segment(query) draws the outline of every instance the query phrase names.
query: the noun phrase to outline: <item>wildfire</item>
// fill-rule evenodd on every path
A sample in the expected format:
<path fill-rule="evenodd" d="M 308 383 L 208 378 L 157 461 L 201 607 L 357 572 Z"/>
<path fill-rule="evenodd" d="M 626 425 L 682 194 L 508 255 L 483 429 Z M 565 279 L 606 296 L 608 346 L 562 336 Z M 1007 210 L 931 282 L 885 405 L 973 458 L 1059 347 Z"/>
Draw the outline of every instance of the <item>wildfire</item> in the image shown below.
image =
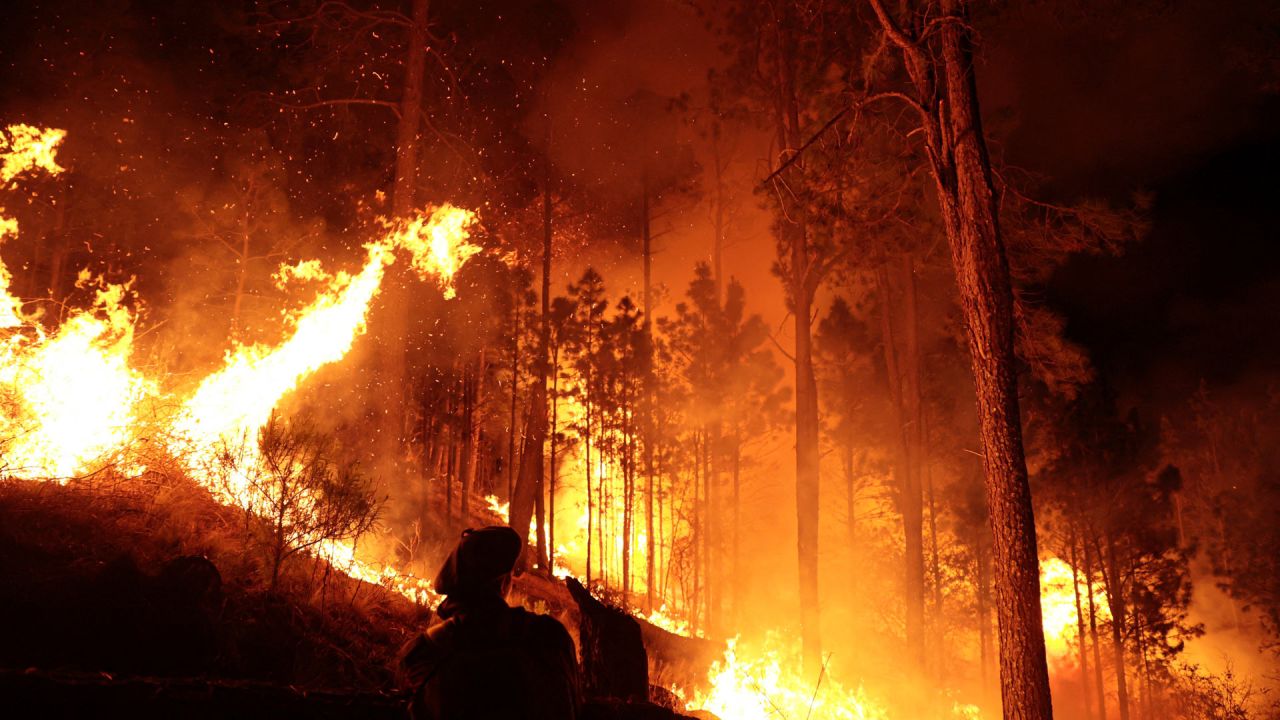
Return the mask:
<path fill-rule="evenodd" d="M 55 160 L 56 148 L 66 136 L 66 131 L 60 129 L 40 128 L 24 124 L 15 124 L 7 127 L 5 132 L 0 134 L 0 183 L 8 183 L 21 174 L 30 170 L 41 169 L 51 174 L 59 174 L 63 169 Z"/>
<path fill-rule="evenodd" d="M 357 337 L 365 331 L 370 303 L 380 289 L 386 269 L 394 262 L 396 248 L 410 252 L 414 269 L 435 275 L 447 283 L 464 260 L 480 250 L 466 240 L 473 213 L 448 205 L 392 226 L 382 240 L 366 245 L 366 262 L 358 274 L 324 272 L 317 260 L 284 267 L 277 275 L 278 283 L 292 278 L 320 281 L 328 284 L 309 306 L 288 316 L 294 333 L 275 348 L 261 345 L 239 346 L 228 354 L 223 369 L 206 378 L 184 404 L 173 425 L 178 457 L 191 457 L 190 469 L 198 476 L 206 472 L 210 457 L 219 443 L 254 435 L 283 397 L 296 388 L 299 382 L 320 368 L 345 357 Z M 244 485 L 232 487 L 233 501 L 245 505 Z M 455 258 L 451 263 L 437 262 L 440 255 Z"/>
<path fill-rule="evenodd" d="M 131 287 L 93 280 L 85 270 L 80 276 L 79 288 L 96 287 L 96 298 L 88 310 L 76 310 L 54 331 L 21 314 L 21 301 L 11 294 L 8 269 L 0 261 L 0 327 L 10 330 L 0 341 L 0 438 L 3 442 L 5 476 L 66 480 L 113 464 L 125 472 L 142 470 L 124 456 L 143 428 L 138 409 L 147 397 L 180 408 L 161 422 L 156 434 L 168 437 L 168 450 L 185 464 L 189 474 L 221 501 L 255 511 L 268 500 L 254 495 L 245 477 L 218 482 L 212 469 L 219 445 L 254 438 L 280 400 L 320 367 L 341 360 L 364 329 L 369 307 L 398 251 L 406 252 L 419 275 L 435 277 L 451 297 L 453 274 L 480 248 L 467 240 L 475 214 L 446 204 L 408 219 L 387 223 L 384 237 L 366 246 L 366 261 L 359 273 L 327 273 L 317 260 L 282 268 L 276 277 L 278 283 L 306 280 L 325 283 L 315 300 L 287 318 L 293 332 L 279 345 L 239 345 L 227 354 L 222 369 L 205 378 L 188 397 L 172 396 L 130 364 L 137 318 L 124 303 Z M 54 156 L 65 131 L 13 124 L 0 134 L 0 181 L 7 184 L 25 172 L 38 169 L 54 174 L 62 171 Z M 318 545 L 315 553 L 357 578 L 382 584 L 420 603 L 437 599 L 428 582 L 358 560 L 353 544 L 331 542 Z M 0 216 L 0 239 L 17 232 L 17 222 Z"/>
<path fill-rule="evenodd" d="M 154 385 L 129 366 L 133 342 L 134 316 L 122 303 L 130 288 L 94 280 L 85 272 L 81 274 L 77 287 L 97 286 L 94 302 L 88 310 L 76 310 L 51 334 L 21 314 L 21 301 L 10 293 L 10 273 L 0 261 L 0 327 L 10 331 L 0 341 L 0 436 L 5 454 L 2 469 L 7 473 L 63 479 L 98 470 L 133 439 L 137 420 L 135 410 L 142 398 L 154 391 Z M 62 171 L 53 154 L 66 132 L 59 130 L 43 130 L 26 125 L 13 125 L 0 135 L 0 179 L 7 184 L 27 171 L 39 169 L 55 174 Z M 17 232 L 17 222 L 0 216 L 0 239 Z"/>
<path fill-rule="evenodd" d="M 59 174 L 63 169 L 54 159 L 56 148 L 65 136 L 65 131 L 56 129 L 40 129 L 27 125 L 10 125 L 4 132 L 0 132 L 0 185 L 7 185 L 19 175 L 31 170 L 42 169 L 51 174 Z M 0 328 L 15 328 L 23 324 L 20 315 L 20 302 L 10 294 L 11 274 L 0 260 Z M 18 234 L 17 220 L 4 216 L 4 207 L 0 205 L 0 244 L 9 236 Z"/>
<path fill-rule="evenodd" d="M 20 300 L 9 293 L 9 273 L 0 266 L 0 362 L 0 443 L 6 441 L 0 475 L 66 480 L 113 464 L 130 472 L 127 450 L 148 431 L 163 439 L 164 446 L 218 501 L 257 512 L 269 503 L 246 477 L 221 478 L 215 469 L 219 448 L 240 441 L 254 462 L 257 450 L 251 441 L 282 400 L 318 369 L 343 359 L 366 328 L 369 310 L 390 266 L 404 254 L 417 274 L 435 278 L 446 297 L 453 297 L 453 276 L 480 248 L 468 241 L 475 214 L 446 204 L 406 219 L 386 222 L 384 236 L 365 246 L 365 261 L 357 272 L 327 271 L 317 259 L 281 267 L 275 277 L 278 284 L 309 282 L 320 286 L 313 301 L 286 316 L 289 335 L 276 345 L 236 345 L 226 354 L 222 366 L 185 393 L 167 389 L 131 365 L 138 314 L 124 304 L 131 295 L 130 285 L 111 285 L 82 274 L 79 286 L 96 292 L 90 308 L 72 312 L 61 325 L 48 331 L 37 319 L 22 317 Z M 685 699 L 688 709 L 704 709 L 725 718 L 817 717 L 862 720 L 886 717 L 884 710 L 868 698 L 861 687 L 849 690 L 834 680 L 829 667 L 813 678 L 799 675 L 798 644 L 772 632 L 749 650 L 735 638 L 708 675 L 707 691 Z M 563 457 L 561 492 L 553 500 L 572 521 L 556 542 L 555 575 L 582 575 L 593 534 L 611 533 L 615 540 L 598 548 L 592 562 L 607 583 L 622 586 L 623 546 L 630 548 L 628 583 L 633 593 L 643 593 L 647 539 L 638 522 L 631 522 L 632 537 L 624 537 L 624 503 L 619 499 L 622 469 L 597 449 L 591 458 L 576 450 Z M 7 184 L 28 170 L 61 171 L 54 154 L 65 132 L 15 124 L 0 136 L 1 180 Z M 351 542 L 322 542 L 313 551 L 354 578 L 387 587 L 421 604 L 440 600 L 427 581 L 360 559 Z M 1076 623 L 1070 568 L 1056 559 L 1045 562 L 1045 628 L 1050 637 L 1061 639 L 1063 654 Z M 664 605 L 641 618 L 683 636 L 691 632 L 680 608 Z M 149 399 L 176 410 L 144 426 L 140 410 Z M 605 500 L 590 534 L 586 481 Z M 585 409 L 570 399 L 560 407 L 563 422 L 584 420 Z M 491 495 L 484 499 L 493 512 L 506 521 L 510 506 Z M 658 523 L 659 538 L 675 536 L 675 515 Z M 0 216 L 0 240 L 16 231 L 16 223 Z M 1053 583 L 1067 577 L 1066 591 Z M 662 570 L 662 547 L 654 560 Z"/>
<path fill-rule="evenodd" d="M 102 285 L 90 310 L 75 312 L 50 336 L 37 325 L 26 325 L 3 341 L 0 351 L 0 392 L 6 409 L 0 420 L 0 437 L 11 439 L 5 448 L 7 473 L 27 476 L 64 479 L 92 472 L 118 460 L 118 453 L 134 440 L 138 424 L 137 409 L 143 398 L 154 394 L 156 386 L 129 365 L 133 342 L 134 316 L 121 304 L 127 290 L 123 285 Z M 89 280 L 82 274 L 81 285 Z"/>
<path fill-rule="evenodd" d="M 509 502 L 500 502 L 495 495 L 487 495 L 484 499 L 489 510 L 498 516 L 504 523 L 509 522 Z"/>
<path fill-rule="evenodd" d="M 1076 605 L 1076 578 L 1070 565 L 1059 558 L 1051 557 L 1040 563 L 1042 621 L 1045 634 L 1046 650 L 1051 660 L 1061 663 L 1071 661 L 1073 645 L 1078 641 L 1079 629 Z M 1095 610 L 1099 615 L 1099 619 L 1109 619 L 1106 608 L 1104 590 L 1096 584 L 1093 589 Z M 1088 602 L 1087 584 L 1080 577 L 1078 588 L 1079 596 L 1082 606 Z"/>
<path fill-rule="evenodd" d="M 686 710 L 707 710 L 719 717 L 740 720 L 767 720 L 779 717 L 795 718 L 810 717 L 833 718 L 840 720 L 862 720 L 883 719 L 888 717 L 883 709 L 867 698 L 862 688 L 850 690 L 843 687 L 831 677 L 829 667 L 813 678 L 804 678 L 793 670 L 800 664 L 795 643 L 787 643 L 775 632 L 766 636 L 763 646 L 749 654 L 741 653 L 737 637 L 729 641 L 723 659 L 714 663 L 708 677 L 710 689 L 686 699 Z M 683 692 L 677 687 L 671 689 L 683 698 Z"/>

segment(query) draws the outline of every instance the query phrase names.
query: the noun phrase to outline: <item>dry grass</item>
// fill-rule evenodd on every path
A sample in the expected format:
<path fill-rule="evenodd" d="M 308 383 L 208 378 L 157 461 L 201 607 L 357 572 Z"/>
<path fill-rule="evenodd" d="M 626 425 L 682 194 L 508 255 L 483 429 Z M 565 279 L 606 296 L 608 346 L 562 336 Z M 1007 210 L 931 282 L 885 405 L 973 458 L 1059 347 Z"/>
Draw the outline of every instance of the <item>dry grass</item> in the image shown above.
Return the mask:
<path fill-rule="evenodd" d="M 0 604 L 11 605 L 8 621 L 31 637 L 37 655 L 59 666 L 98 671 L 87 662 L 123 662 L 125 671 L 165 674 L 155 659 L 129 657 L 126 661 L 74 646 L 46 648 L 68 640 L 41 642 L 40 634 L 61 638 L 58 626 L 76 626 L 89 609 L 114 601 L 103 597 L 104 578 L 139 575 L 142 589 L 174 558 L 199 555 L 213 562 L 222 577 L 222 595 L 207 619 L 215 634 L 216 651 L 199 673 L 269 680 L 309 687 L 387 688 L 391 681 L 390 662 L 401 643 L 425 620 L 424 610 L 381 588 L 352 580 L 309 557 L 299 556 L 287 565 L 277 590 L 268 592 L 270 566 L 254 542 L 254 523 L 238 510 L 217 504 L 202 488 L 162 468 L 133 479 L 107 473 L 69 485 L 10 480 L 0 481 Z M 2 660 L 14 666 L 24 664 L 16 643 Z"/>

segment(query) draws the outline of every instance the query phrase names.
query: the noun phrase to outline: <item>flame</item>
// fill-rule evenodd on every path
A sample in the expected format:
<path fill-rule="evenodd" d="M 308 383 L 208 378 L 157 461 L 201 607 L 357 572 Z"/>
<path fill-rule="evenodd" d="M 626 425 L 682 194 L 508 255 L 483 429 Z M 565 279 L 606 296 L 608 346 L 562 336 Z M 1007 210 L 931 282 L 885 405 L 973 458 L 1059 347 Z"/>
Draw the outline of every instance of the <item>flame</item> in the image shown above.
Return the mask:
<path fill-rule="evenodd" d="M 1044 629 L 1047 655 L 1051 661 L 1058 664 L 1073 662 L 1073 647 L 1078 641 L 1079 629 L 1076 607 L 1076 590 L 1072 587 L 1075 579 L 1071 565 L 1056 557 L 1050 557 L 1040 562 L 1042 623 Z M 1099 620 L 1109 619 L 1103 587 L 1094 585 L 1094 604 Z M 1087 588 L 1084 578 L 1080 578 L 1078 589 L 1082 608 L 1087 606 L 1088 599 Z"/>
<path fill-rule="evenodd" d="M 179 408 L 161 424 L 168 450 L 183 462 L 190 476 L 222 502 L 257 512 L 270 500 L 254 494 L 243 472 L 228 483 L 218 482 L 212 469 L 220 446 L 255 437 L 279 402 L 320 367 L 343 359 L 364 329 L 369 307 L 399 249 L 406 252 L 415 271 L 438 279 L 448 297 L 453 295 L 452 278 L 466 260 L 481 250 L 467 240 L 475 214 L 446 204 L 402 220 L 384 222 L 386 234 L 366 247 L 366 260 L 359 273 L 328 273 L 315 259 L 280 268 L 276 284 L 308 280 L 325 284 L 312 303 L 286 317 L 292 334 L 277 346 L 238 345 L 228 353 L 221 369 L 205 378 L 187 398 L 159 392 L 159 384 L 131 366 L 137 316 L 124 303 L 132 284 L 111 285 L 82 273 L 78 287 L 98 287 L 90 309 L 73 311 L 57 329 L 47 330 L 34 318 L 23 318 L 20 300 L 11 294 L 9 270 L 0 261 L 0 329 L 10 330 L 0 341 L 0 472 L 7 476 L 63 480 L 127 461 L 126 452 L 143 430 L 139 409 L 146 398 Z M 0 135 L 0 182 L 8 183 L 27 171 L 62 172 L 54 155 L 66 132 L 14 124 Z M 384 585 L 420 603 L 439 599 L 426 581 L 357 559 L 353 543 L 327 542 L 317 545 L 315 553 L 359 579 Z M 0 239 L 17 233 L 17 222 L 0 214 Z M 256 445 L 244 442 L 250 468 L 257 457 Z M 118 464 L 126 472 L 141 472 L 141 466 Z"/>
<path fill-rule="evenodd" d="M 646 615 L 638 609 L 634 610 L 633 614 L 651 624 L 669 632 L 687 637 L 691 635 L 690 625 L 687 619 L 676 614 L 669 609 L 665 602 L 658 608 L 653 610 Z"/>
<path fill-rule="evenodd" d="M 118 460 L 119 451 L 135 439 L 138 403 L 155 392 L 155 385 L 129 366 L 133 340 L 133 315 L 121 304 L 127 288 L 120 285 L 103 285 L 90 311 L 76 312 L 51 335 L 46 335 L 39 326 L 27 325 L 0 345 L 0 391 L 6 406 L 0 425 L 0 437 L 12 439 L 4 449 L 7 473 L 63 479 L 92 472 Z"/>
<path fill-rule="evenodd" d="M 42 169 L 51 174 L 58 174 L 64 169 L 55 162 L 56 149 L 66 135 L 65 131 L 57 129 L 41 129 L 28 125 L 19 124 L 8 126 L 4 132 L 0 132 L 0 185 L 7 185 L 19 175 L 31 170 Z M 11 276 L 7 268 L 0 261 L 0 329 L 18 327 L 23 324 L 20 315 L 21 303 L 10 294 Z M 0 205 L 0 244 L 6 237 L 18 235 L 17 221 L 4 215 L 4 208 Z"/>
<path fill-rule="evenodd" d="M 885 710 L 869 699 L 861 686 L 854 690 L 846 689 L 832 678 L 830 667 L 825 668 L 820 677 L 806 678 L 793 670 L 800 665 L 796 644 L 785 642 L 779 633 L 768 633 L 761 647 L 750 653 L 740 651 L 738 638 L 729 640 L 723 658 L 714 663 L 708 676 L 709 690 L 697 693 L 686 700 L 686 710 L 706 710 L 720 717 L 738 720 L 769 720 L 780 717 L 794 718 L 817 717 L 841 720 L 882 720 L 887 717 Z M 677 697 L 685 697 L 681 688 L 672 687 Z"/>
<path fill-rule="evenodd" d="M 484 499 L 489 510 L 498 516 L 505 523 L 509 523 L 509 514 L 510 502 L 500 502 L 494 494 L 486 495 Z"/>
<path fill-rule="evenodd" d="M 0 327 L 9 331 L 0 341 L 0 435 L 4 473 L 63 479 L 92 472 L 118 460 L 118 451 L 133 440 L 138 420 L 135 410 L 142 399 L 154 392 L 154 384 L 130 367 L 135 317 L 123 304 L 130 287 L 92 280 L 87 271 L 82 272 L 76 287 L 98 286 L 90 309 L 73 311 L 64 323 L 50 334 L 38 323 L 21 315 L 21 300 L 10 293 L 10 273 L 0 261 Z M 11 125 L 0 136 L 0 180 L 8 183 L 29 170 L 41 169 L 55 175 L 63 170 L 55 161 L 55 150 L 65 135 L 63 130 L 44 130 L 26 125 Z M 17 222 L 0 216 L 0 239 L 17 232 Z"/>
<path fill-rule="evenodd" d="M 387 268 L 395 261 L 395 250 L 402 247 L 411 253 L 414 269 L 435 275 L 447 284 L 463 261 L 480 250 L 467 241 L 469 227 L 474 221 L 473 213 L 448 205 L 391 226 L 382 240 L 366 245 L 367 260 L 358 274 L 325 272 L 317 260 L 283 267 L 276 280 L 303 279 L 327 282 L 327 286 L 309 306 L 288 316 L 294 333 L 275 348 L 262 345 L 238 346 L 228 354 L 223 369 L 206 378 L 185 403 L 172 427 L 180 445 L 173 447 L 179 457 L 192 457 L 192 470 L 198 474 L 219 442 L 253 435 L 264 425 L 279 401 L 315 370 L 346 357 L 356 338 L 365 331 L 369 306 L 380 288 Z M 441 254 L 454 260 L 450 263 L 429 263 L 422 260 L 428 242 L 432 259 Z M 238 491 L 234 500 L 244 502 Z"/>
<path fill-rule="evenodd" d="M 15 124 L 7 127 L 5 132 L 0 133 L 0 183 L 8 183 L 21 174 L 30 170 L 40 169 L 52 175 L 62 172 L 63 168 L 56 163 L 55 156 L 57 147 L 66 136 L 66 131 L 61 129 L 39 128 L 24 124 Z"/>

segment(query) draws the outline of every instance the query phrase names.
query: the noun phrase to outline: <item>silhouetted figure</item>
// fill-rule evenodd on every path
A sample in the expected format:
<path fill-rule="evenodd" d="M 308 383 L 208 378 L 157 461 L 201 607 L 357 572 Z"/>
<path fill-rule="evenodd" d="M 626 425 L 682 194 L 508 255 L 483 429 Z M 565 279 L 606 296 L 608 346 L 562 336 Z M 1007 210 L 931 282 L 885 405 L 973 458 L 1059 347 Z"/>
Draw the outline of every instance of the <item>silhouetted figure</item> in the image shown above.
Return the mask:
<path fill-rule="evenodd" d="M 506 526 L 465 531 L 433 583 L 446 598 L 436 610 L 437 621 L 423 634 L 408 643 L 401 653 L 400 669 L 407 684 L 414 689 L 409 713 L 414 720 L 483 720 L 503 718 L 513 720 L 572 720 L 577 717 L 579 692 L 577 664 L 573 643 L 566 629 L 555 619 L 507 606 L 505 598 L 522 544 L 516 532 Z"/>

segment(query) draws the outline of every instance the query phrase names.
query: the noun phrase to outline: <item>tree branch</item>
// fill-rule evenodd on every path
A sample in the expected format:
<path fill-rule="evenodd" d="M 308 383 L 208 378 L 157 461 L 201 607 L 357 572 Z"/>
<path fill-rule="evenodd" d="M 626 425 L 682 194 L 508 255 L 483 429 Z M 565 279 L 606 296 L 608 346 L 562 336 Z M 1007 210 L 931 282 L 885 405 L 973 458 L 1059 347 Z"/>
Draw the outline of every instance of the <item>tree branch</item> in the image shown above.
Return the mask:
<path fill-rule="evenodd" d="M 288 103 L 272 98 L 272 102 L 283 108 L 288 108 L 294 110 L 307 110 L 330 106 L 359 105 L 370 105 L 388 108 L 399 120 L 401 114 L 398 103 L 390 101 L 361 98 L 352 98 L 321 100 L 308 103 L 296 104 Z"/>
<path fill-rule="evenodd" d="M 793 153 L 786 161 L 760 182 L 759 187 L 763 187 L 797 161 L 805 151 L 817 141 L 843 117 L 851 111 L 860 111 L 864 108 L 878 101 L 889 99 L 895 99 L 903 102 L 920 116 L 922 123 L 927 121 L 928 116 L 924 108 L 918 101 L 904 93 L 895 91 L 886 91 L 869 96 L 842 109 L 823 125 L 819 130 L 797 149 Z"/>

